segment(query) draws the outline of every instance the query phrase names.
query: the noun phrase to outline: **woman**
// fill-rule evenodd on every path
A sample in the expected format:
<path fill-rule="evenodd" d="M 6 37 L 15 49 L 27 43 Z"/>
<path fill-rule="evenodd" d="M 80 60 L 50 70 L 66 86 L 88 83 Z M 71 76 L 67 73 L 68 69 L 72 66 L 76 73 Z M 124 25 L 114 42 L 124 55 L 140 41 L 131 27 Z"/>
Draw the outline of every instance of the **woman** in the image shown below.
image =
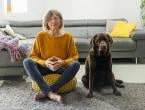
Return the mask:
<path fill-rule="evenodd" d="M 34 98 L 36 100 L 38 100 L 46 96 L 50 99 L 59 103 L 63 103 L 62 96 L 56 93 L 57 90 L 62 86 L 69 81 L 75 76 L 78 71 L 80 67 L 80 63 L 76 60 L 78 60 L 78 52 L 75 44 L 71 34 L 67 32 L 65 32 L 61 30 L 63 26 L 63 19 L 61 14 L 56 10 L 49 10 L 51 11 L 47 12 L 43 20 L 43 27 L 44 31 L 37 33 L 35 41 L 32 50 L 30 54 L 30 58 L 26 58 L 23 62 L 24 67 L 27 73 L 30 77 L 31 79 L 35 81 L 41 90 L 43 92 L 39 93 L 35 93 Z M 57 73 L 61 74 L 61 77 L 52 85 L 51 86 L 46 84 L 42 77 L 47 74 L 51 74 L 53 73 Z"/>

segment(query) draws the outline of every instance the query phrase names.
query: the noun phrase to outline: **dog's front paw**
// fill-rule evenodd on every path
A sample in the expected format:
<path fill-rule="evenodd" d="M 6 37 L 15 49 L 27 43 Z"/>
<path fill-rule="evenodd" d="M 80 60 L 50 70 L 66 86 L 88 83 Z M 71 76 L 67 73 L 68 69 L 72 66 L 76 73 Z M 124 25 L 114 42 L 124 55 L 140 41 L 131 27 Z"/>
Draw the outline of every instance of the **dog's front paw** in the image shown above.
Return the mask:
<path fill-rule="evenodd" d="M 113 92 L 115 96 L 121 96 L 121 93 L 117 90 Z"/>
<path fill-rule="evenodd" d="M 116 83 L 116 86 L 119 88 L 124 88 L 126 87 L 122 84 Z"/>
<path fill-rule="evenodd" d="M 88 93 L 87 96 L 87 98 L 91 98 L 94 97 L 93 93 Z"/>
<path fill-rule="evenodd" d="M 121 88 L 125 88 L 125 86 L 120 84 L 119 88 L 120 87 Z"/>

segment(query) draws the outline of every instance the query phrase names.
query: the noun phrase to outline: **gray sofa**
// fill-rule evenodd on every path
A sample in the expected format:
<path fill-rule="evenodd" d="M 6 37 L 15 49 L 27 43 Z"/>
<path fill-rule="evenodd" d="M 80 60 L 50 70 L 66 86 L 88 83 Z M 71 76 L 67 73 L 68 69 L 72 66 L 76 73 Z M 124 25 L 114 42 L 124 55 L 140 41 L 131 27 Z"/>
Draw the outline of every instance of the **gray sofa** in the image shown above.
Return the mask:
<path fill-rule="evenodd" d="M 64 23 L 64 30 L 72 33 L 75 39 L 76 44 L 79 52 L 79 57 L 82 58 L 86 58 L 87 54 L 88 56 L 88 51 L 90 47 L 89 44 L 92 36 L 93 37 L 96 33 L 101 32 L 105 32 L 106 28 L 106 19 L 101 19 L 103 20 L 65 20 Z M 145 57 L 145 31 L 140 29 L 134 31 L 130 34 L 130 38 L 113 38 L 114 42 L 111 49 L 113 58 L 134 58 L 136 59 Z M 14 32 L 22 35 L 26 37 L 28 39 L 24 40 L 20 40 L 20 44 L 23 43 L 29 44 L 32 45 L 34 41 L 35 36 L 37 32 L 42 30 L 41 20 L 29 21 L 2 21 L 1 19 L 0 24 L 0 28 L 3 28 L 8 24 L 13 28 Z M 20 76 L 25 74 L 25 72 L 21 62 L 17 62 L 11 63 L 10 60 L 8 53 L 6 50 L 2 50 L 0 53 L 0 77 L 5 76 L 9 76 L 18 75 Z"/>

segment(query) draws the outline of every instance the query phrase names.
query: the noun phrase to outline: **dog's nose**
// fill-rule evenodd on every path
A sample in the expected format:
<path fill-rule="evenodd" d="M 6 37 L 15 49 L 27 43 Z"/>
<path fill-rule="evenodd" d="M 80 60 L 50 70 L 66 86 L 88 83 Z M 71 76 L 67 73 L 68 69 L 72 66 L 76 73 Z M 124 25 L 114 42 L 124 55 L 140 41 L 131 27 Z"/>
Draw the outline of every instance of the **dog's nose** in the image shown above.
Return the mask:
<path fill-rule="evenodd" d="M 105 43 L 101 43 L 100 47 L 103 49 L 106 49 L 107 48 Z"/>
<path fill-rule="evenodd" d="M 102 48 L 105 49 L 106 47 L 106 45 L 104 44 L 102 44 Z"/>

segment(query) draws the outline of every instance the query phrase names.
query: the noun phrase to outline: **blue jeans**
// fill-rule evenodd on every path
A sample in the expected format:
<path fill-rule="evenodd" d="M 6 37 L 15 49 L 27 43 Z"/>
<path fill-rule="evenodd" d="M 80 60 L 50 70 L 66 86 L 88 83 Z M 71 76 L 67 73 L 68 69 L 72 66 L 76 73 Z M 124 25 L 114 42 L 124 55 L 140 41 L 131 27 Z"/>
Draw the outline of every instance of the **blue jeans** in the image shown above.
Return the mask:
<path fill-rule="evenodd" d="M 69 81 L 75 76 L 78 71 L 80 67 L 80 63 L 77 61 L 73 61 L 69 63 L 66 67 L 58 70 L 54 72 L 55 71 L 52 71 L 47 68 L 40 65 L 31 59 L 30 58 L 26 58 L 25 60 L 24 58 L 23 65 L 27 73 L 32 80 L 36 82 L 39 87 L 44 95 L 46 95 L 51 91 L 55 92 L 62 86 Z M 43 76 L 47 74 L 53 74 L 51 73 L 56 73 L 61 74 L 61 76 L 53 85 L 49 85 L 43 80 Z"/>

